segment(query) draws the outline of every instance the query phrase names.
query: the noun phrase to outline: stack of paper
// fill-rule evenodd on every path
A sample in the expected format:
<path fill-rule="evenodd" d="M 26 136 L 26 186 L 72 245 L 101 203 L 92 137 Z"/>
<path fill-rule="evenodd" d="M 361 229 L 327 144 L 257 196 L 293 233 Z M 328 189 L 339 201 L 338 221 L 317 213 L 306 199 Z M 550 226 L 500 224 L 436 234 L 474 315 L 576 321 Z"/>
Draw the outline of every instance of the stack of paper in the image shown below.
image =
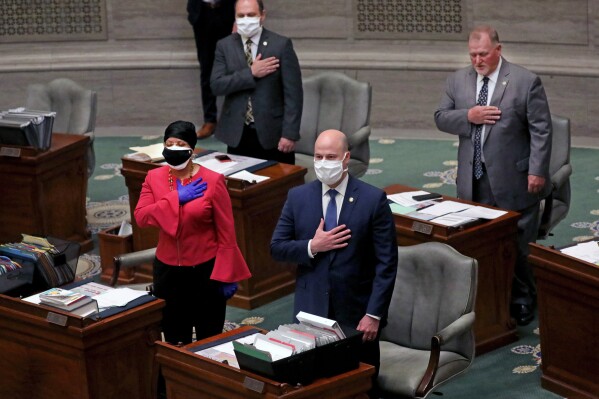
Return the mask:
<path fill-rule="evenodd" d="M 4 144 L 24 146 L 31 146 L 37 149 L 46 150 L 50 148 L 52 135 L 53 125 L 56 114 L 55 112 L 47 111 L 28 110 L 24 108 L 17 108 L 6 111 L 0 111 L 0 144 Z"/>

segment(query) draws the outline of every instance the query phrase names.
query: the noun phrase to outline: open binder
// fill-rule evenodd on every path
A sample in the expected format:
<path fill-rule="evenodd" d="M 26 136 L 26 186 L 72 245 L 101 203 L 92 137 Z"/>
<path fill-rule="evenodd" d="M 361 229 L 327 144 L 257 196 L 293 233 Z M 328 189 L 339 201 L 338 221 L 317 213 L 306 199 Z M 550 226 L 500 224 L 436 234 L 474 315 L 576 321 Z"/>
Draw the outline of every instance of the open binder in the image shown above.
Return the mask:
<path fill-rule="evenodd" d="M 0 111 L 0 144 L 23 146 L 29 146 L 41 150 L 46 150 L 50 148 L 52 135 L 53 125 L 56 114 L 55 112 L 47 111 L 28 110 L 23 108 L 18 108 L 5 111 Z"/>

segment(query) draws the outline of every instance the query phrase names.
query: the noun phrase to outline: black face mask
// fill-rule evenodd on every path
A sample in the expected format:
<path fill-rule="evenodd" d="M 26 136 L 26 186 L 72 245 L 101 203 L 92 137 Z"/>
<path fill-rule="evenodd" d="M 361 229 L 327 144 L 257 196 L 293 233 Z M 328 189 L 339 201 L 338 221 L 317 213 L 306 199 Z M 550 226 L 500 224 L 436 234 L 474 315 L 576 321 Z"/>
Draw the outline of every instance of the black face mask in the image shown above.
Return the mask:
<path fill-rule="evenodd" d="M 192 154 L 192 149 L 184 148 L 186 149 L 175 149 L 175 150 L 165 147 L 162 153 L 167 163 L 172 166 L 177 166 L 182 164 L 190 158 Z M 181 148 L 180 146 L 175 148 Z"/>

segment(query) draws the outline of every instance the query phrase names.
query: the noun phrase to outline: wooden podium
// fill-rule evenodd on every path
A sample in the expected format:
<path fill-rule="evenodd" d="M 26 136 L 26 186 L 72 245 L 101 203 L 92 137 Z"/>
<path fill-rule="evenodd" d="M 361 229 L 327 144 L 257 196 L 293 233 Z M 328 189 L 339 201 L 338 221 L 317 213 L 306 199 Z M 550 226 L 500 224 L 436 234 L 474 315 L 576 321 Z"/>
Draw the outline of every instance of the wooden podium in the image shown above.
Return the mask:
<path fill-rule="evenodd" d="M 142 399 L 151 398 L 155 390 L 152 377 L 154 371 L 154 341 L 160 338 L 159 329 L 164 302 L 158 299 L 97 321 L 83 318 L 42 305 L 37 305 L 0 294 L 0 368 L 2 372 L 0 387 L 0 398 L 23 399 L 41 398 L 48 399 L 100 399 L 113 398 Z"/>
<path fill-rule="evenodd" d="M 439 225 L 429 221 L 418 220 L 405 215 L 394 215 L 398 244 L 402 246 L 412 245 L 432 241 L 441 242 L 449 245 L 464 255 L 477 259 L 478 263 L 478 281 L 477 298 L 475 306 L 476 317 L 474 329 L 477 354 L 481 354 L 518 340 L 515 322 L 511 319 L 509 307 L 513 274 L 516 256 L 516 241 L 518 212 L 508 211 L 504 216 L 465 228 L 456 228 Z M 384 189 L 389 194 L 418 190 L 417 189 L 400 185 L 393 185 Z M 467 201 L 443 195 L 444 200 L 480 205 Z"/>
<path fill-rule="evenodd" d="M 557 250 L 536 244 L 530 244 L 529 262 L 533 265 L 537 284 L 538 313 L 542 354 L 542 372 L 541 383 L 544 388 L 569 398 L 599 399 L 599 266 L 566 255 Z"/>
<path fill-rule="evenodd" d="M 52 137 L 52 145 L 49 150 L 41 152 L 30 147 L 0 146 L 0 179 L 3 189 L 0 201 L 0 242 L 21 242 L 21 233 L 45 237 L 50 236 L 70 241 L 78 241 L 81 245 L 81 252 L 87 252 L 93 248 L 91 236 L 87 229 L 86 214 L 87 170 L 86 156 L 89 138 L 85 136 L 54 133 Z"/>
<path fill-rule="evenodd" d="M 295 287 L 295 266 L 274 261 L 270 254 L 270 240 L 290 188 L 303 184 L 306 171 L 303 167 L 285 164 L 276 164 L 255 172 L 258 174 L 271 177 L 270 179 L 256 184 L 246 184 L 240 180 L 227 178 L 228 191 L 231 198 L 238 245 L 252 273 L 252 278 L 240 282 L 236 295 L 228 301 L 229 305 L 246 309 L 252 309 L 293 292 Z M 128 190 L 132 216 L 140 195 L 142 184 L 149 169 L 161 166 L 154 163 L 140 161 L 123 157 L 121 172 L 125 179 Z M 155 247 L 158 239 L 158 230 L 154 228 L 140 228 L 132 217 L 133 241 L 133 250 L 136 251 Z M 152 280 L 151 264 L 135 269 L 134 282 L 147 282 Z"/>
<path fill-rule="evenodd" d="M 250 399 L 254 398 L 267 399 L 283 398 L 294 399 L 307 398 L 330 399 L 368 399 L 366 392 L 371 388 L 371 379 L 375 370 L 373 366 L 361 363 L 357 369 L 328 378 L 321 378 L 305 386 L 295 386 L 285 383 L 277 382 L 250 372 L 241 370 L 198 355 L 192 352 L 186 348 L 221 339 L 252 328 L 247 326 L 178 348 L 167 343 L 157 342 L 157 349 L 156 360 L 161 369 L 166 382 L 168 399 L 200 398 L 205 399 Z"/>

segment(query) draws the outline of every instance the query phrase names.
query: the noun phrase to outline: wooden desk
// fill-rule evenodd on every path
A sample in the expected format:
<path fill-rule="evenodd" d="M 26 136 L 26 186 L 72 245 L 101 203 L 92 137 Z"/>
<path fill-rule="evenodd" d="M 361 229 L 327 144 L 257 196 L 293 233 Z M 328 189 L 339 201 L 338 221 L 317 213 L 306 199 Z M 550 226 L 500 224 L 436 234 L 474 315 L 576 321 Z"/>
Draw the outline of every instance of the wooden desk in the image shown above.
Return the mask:
<path fill-rule="evenodd" d="M 246 309 L 252 309 L 293 292 L 295 287 L 295 266 L 274 261 L 270 254 L 270 240 L 290 188 L 303 184 L 306 171 L 303 167 L 285 164 L 277 164 L 261 170 L 256 174 L 270 176 L 269 180 L 253 185 L 242 185 L 240 180 L 227 179 L 228 191 L 231 198 L 238 245 L 252 273 L 252 278 L 240 282 L 236 295 L 228 301 L 229 305 Z M 135 207 L 139 199 L 142 184 L 148 171 L 159 166 L 149 162 L 143 162 L 122 157 L 122 172 L 128 188 L 131 213 L 133 217 Z M 132 216 L 133 239 L 133 247 L 134 251 L 155 247 L 158 239 L 158 230 L 154 228 L 139 228 Z M 135 269 L 134 278 L 136 282 L 146 282 L 152 279 L 151 264 Z"/>
<path fill-rule="evenodd" d="M 474 328 L 477 354 L 481 354 L 518 340 L 515 322 L 511 319 L 509 306 L 513 273 L 516 256 L 516 241 L 518 213 L 510 211 L 497 219 L 486 221 L 480 224 L 460 229 L 439 225 L 429 221 L 422 221 L 403 215 L 394 215 L 398 244 L 403 246 L 432 241 L 441 242 L 449 245 L 464 255 L 477 259 L 478 263 L 478 281 L 477 298 L 475 306 L 476 318 Z M 389 194 L 416 190 L 415 188 L 399 185 L 393 185 L 384 189 Z M 448 200 L 479 205 L 474 203 L 443 195 L 443 200 Z"/>
<path fill-rule="evenodd" d="M 23 399 L 41 398 L 48 399 L 104 399 L 109 398 L 146 399 L 152 397 L 155 388 L 152 383 L 154 341 L 159 338 L 159 328 L 164 302 L 158 299 L 113 316 L 97 321 L 86 319 L 47 307 L 0 295 L 0 367 L 2 371 L 0 379 L 0 398 Z M 65 319 L 65 326 L 47 322 L 50 312 Z"/>
<path fill-rule="evenodd" d="M 544 388 L 569 398 L 598 399 L 599 393 L 599 266 L 563 254 L 557 250 L 535 244 L 530 244 L 529 262 L 533 265 L 537 284 L 538 313 L 542 354 L 542 372 L 541 383 Z"/>
<path fill-rule="evenodd" d="M 250 372 L 239 370 L 235 368 L 198 355 L 186 349 L 186 347 L 195 346 L 232 335 L 251 328 L 247 326 L 202 341 L 196 342 L 181 348 L 157 341 L 157 349 L 156 360 L 162 371 L 166 382 L 168 399 L 200 398 L 205 399 L 246 399 L 259 398 L 263 399 L 286 398 L 292 399 L 307 398 L 330 399 L 355 399 L 362 398 L 367 399 L 366 392 L 371 388 L 371 380 L 375 367 L 361 363 L 359 368 L 333 377 L 318 379 L 306 386 L 295 386 L 274 381 Z M 249 388 L 249 386 L 258 387 L 256 391 Z"/>
<path fill-rule="evenodd" d="M 12 153 L 19 156 L 0 156 L 0 181 L 3 189 L 0 198 L 0 242 L 21 242 L 21 232 L 44 237 L 51 236 L 80 243 L 82 252 L 87 252 L 93 248 L 91 236 L 87 229 L 86 214 L 87 170 L 86 156 L 89 138 L 85 136 L 54 133 L 52 139 L 52 147 L 42 153 L 30 147 L 1 146 L 0 154 Z"/>

